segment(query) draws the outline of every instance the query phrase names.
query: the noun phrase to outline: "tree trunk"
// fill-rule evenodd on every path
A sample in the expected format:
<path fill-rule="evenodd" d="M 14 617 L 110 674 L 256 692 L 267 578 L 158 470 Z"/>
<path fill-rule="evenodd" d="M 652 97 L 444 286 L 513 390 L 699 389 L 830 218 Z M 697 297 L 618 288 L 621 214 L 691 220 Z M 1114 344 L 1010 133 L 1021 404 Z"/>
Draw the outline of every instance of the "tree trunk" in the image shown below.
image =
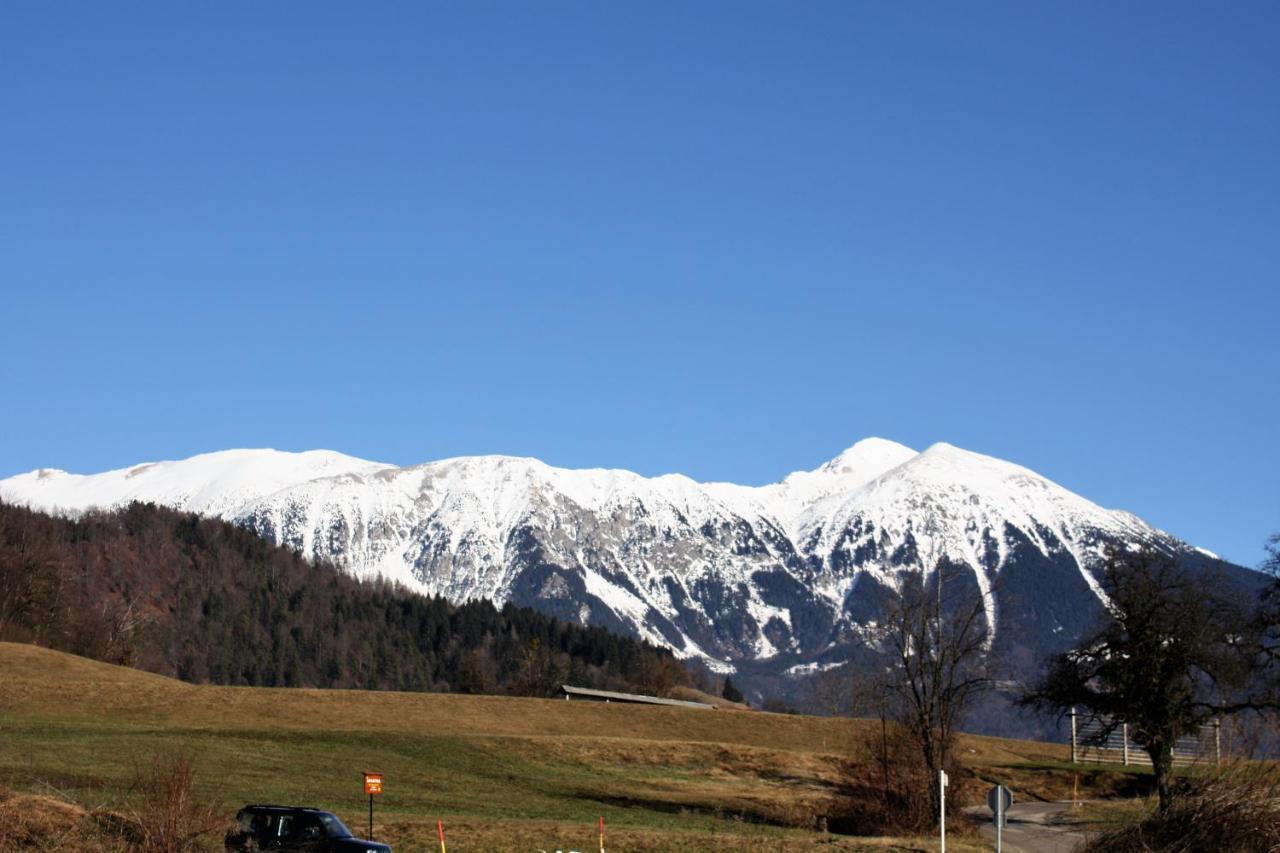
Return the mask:
<path fill-rule="evenodd" d="M 926 729 L 923 735 L 923 757 L 927 775 L 926 779 L 929 795 L 930 813 L 933 821 L 937 821 L 942 806 L 942 793 L 940 787 L 939 771 L 941 768 L 932 731 Z"/>
<path fill-rule="evenodd" d="M 1147 751 L 1152 763 L 1156 789 L 1158 797 L 1158 810 L 1163 815 L 1168 809 L 1171 803 L 1172 795 L 1173 757 L 1171 744 L 1160 742 L 1153 742 L 1147 746 Z"/>

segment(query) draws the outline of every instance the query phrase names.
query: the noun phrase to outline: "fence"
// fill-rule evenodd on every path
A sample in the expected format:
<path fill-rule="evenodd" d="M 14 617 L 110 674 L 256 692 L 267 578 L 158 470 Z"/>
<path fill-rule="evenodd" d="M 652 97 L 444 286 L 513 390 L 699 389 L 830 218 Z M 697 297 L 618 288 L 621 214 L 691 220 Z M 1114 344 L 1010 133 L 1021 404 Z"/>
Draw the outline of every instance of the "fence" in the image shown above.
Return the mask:
<path fill-rule="evenodd" d="M 1071 763 L 1120 763 L 1126 766 L 1137 764 L 1150 766 L 1151 762 L 1146 750 L 1130 739 L 1128 725 L 1123 724 L 1108 731 L 1109 726 L 1105 720 L 1094 718 L 1078 718 L 1076 710 L 1071 708 Z M 1212 762 L 1215 766 L 1221 763 L 1221 723 L 1217 720 L 1210 724 L 1201 727 L 1197 734 L 1180 737 L 1173 747 L 1173 762 L 1175 766 L 1187 766 Z"/>

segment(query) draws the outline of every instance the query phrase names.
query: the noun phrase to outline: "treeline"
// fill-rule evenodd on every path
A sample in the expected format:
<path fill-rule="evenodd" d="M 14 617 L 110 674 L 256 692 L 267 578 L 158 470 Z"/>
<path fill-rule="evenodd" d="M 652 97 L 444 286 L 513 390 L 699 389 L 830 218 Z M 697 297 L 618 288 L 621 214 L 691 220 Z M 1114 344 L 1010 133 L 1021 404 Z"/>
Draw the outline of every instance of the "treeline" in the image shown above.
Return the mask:
<path fill-rule="evenodd" d="M 569 624 L 528 609 L 508 605 L 499 610 L 486 600 L 455 605 L 439 597 L 426 597 L 383 580 L 361 581 L 326 563 L 313 562 L 229 523 L 138 502 L 117 511 L 93 511 L 75 518 L 56 517 L 0 502 L 0 640 L 29 642 L 112 663 L 123 664 L 193 682 L 258 686 L 292 686 L 551 695 L 561 683 L 658 694 L 689 680 L 686 669 L 668 651 L 600 629 Z"/>

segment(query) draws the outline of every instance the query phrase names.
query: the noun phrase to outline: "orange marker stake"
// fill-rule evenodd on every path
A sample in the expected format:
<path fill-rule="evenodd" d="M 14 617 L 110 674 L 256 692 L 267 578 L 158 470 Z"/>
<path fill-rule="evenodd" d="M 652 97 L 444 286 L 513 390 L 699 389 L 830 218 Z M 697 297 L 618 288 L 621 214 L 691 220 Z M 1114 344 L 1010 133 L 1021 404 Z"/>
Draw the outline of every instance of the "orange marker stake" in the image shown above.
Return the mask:
<path fill-rule="evenodd" d="M 446 849 L 445 838 L 443 827 L 442 820 L 438 820 L 437 825 L 438 835 L 441 853 L 447 853 Z"/>
<path fill-rule="evenodd" d="M 600 853 L 604 853 L 605 848 L 603 816 L 599 816 L 599 845 Z"/>

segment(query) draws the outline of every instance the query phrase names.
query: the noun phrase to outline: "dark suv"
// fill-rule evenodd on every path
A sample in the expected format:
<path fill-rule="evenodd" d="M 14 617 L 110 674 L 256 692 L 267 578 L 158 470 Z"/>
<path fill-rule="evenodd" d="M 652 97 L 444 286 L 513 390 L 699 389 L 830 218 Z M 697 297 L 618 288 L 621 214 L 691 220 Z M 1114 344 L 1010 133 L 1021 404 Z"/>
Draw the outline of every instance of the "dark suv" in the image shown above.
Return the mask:
<path fill-rule="evenodd" d="M 240 810 L 236 817 L 237 827 L 225 837 L 225 848 L 229 851 L 297 851 L 301 853 L 391 853 L 391 848 L 384 844 L 355 838 L 341 820 L 331 813 L 313 808 L 270 805 L 249 805 Z"/>

